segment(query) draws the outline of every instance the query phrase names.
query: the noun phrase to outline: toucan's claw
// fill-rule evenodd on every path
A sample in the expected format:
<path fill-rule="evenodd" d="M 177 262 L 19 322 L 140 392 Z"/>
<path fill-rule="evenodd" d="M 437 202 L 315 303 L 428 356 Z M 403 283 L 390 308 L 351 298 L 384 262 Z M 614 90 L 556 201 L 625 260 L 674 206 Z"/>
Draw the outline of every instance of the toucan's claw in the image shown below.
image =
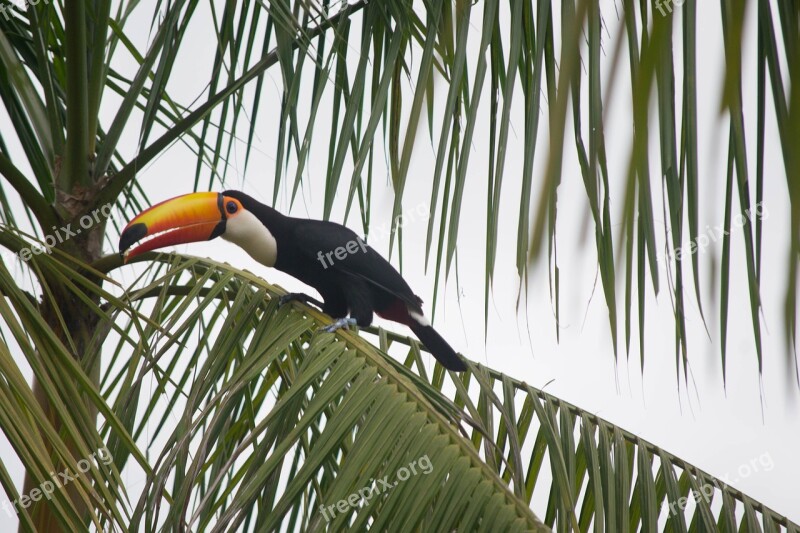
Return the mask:
<path fill-rule="evenodd" d="M 357 319 L 350 317 L 337 319 L 335 322 L 321 329 L 324 331 L 330 333 L 332 333 L 342 328 L 357 324 Z"/>
<path fill-rule="evenodd" d="M 279 298 L 279 307 L 284 305 L 292 301 L 299 301 L 308 304 L 312 304 L 316 306 L 321 309 L 324 304 L 318 300 L 310 296 L 303 293 L 289 293 Z"/>

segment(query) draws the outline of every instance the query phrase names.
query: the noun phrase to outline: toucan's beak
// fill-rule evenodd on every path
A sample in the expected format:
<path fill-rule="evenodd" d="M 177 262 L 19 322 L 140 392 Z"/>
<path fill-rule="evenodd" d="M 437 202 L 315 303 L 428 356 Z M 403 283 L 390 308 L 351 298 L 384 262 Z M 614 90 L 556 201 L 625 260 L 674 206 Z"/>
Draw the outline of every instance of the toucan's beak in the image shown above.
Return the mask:
<path fill-rule="evenodd" d="M 226 216 L 223 207 L 223 194 L 211 192 L 199 192 L 181 196 L 156 204 L 131 220 L 120 235 L 119 250 L 126 262 L 133 257 L 148 251 L 172 245 L 210 240 L 225 232 Z M 143 239 L 145 241 L 134 248 L 129 248 Z"/>

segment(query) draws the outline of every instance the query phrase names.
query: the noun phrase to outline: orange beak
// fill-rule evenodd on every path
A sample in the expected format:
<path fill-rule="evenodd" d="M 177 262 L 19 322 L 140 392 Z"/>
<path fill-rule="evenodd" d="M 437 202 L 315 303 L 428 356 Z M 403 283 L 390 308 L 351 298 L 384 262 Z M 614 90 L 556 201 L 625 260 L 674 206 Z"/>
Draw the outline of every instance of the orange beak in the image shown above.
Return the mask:
<path fill-rule="evenodd" d="M 172 245 L 210 240 L 225 232 L 226 216 L 223 206 L 223 194 L 211 192 L 199 192 L 180 196 L 155 205 L 140 214 L 128 223 L 120 237 L 119 250 L 126 262 L 133 257 L 148 251 Z M 144 239 L 139 245 L 131 249 L 132 245 Z"/>

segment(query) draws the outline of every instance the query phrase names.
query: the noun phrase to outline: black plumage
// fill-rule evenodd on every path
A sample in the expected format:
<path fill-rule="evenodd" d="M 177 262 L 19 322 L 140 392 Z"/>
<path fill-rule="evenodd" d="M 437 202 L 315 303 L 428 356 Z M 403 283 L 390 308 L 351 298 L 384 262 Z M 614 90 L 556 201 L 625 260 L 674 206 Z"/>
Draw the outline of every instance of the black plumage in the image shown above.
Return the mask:
<path fill-rule="evenodd" d="M 423 303 L 393 266 L 349 228 L 333 222 L 288 217 L 241 192 L 229 190 L 221 193 L 225 196 L 235 198 L 269 230 L 277 243 L 277 255 L 274 267 L 316 289 L 323 299 L 322 311 L 334 318 L 341 318 L 350 315 L 362 328 L 371 325 L 374 312 L 384 318 L 407 325 L 444 367 L 456 371 L 464 371 L 466 366 L 453 349 L 426 321 L 421 307 Z M 335 251 L 343 248 L 356 251 L 335 255 Z"/>

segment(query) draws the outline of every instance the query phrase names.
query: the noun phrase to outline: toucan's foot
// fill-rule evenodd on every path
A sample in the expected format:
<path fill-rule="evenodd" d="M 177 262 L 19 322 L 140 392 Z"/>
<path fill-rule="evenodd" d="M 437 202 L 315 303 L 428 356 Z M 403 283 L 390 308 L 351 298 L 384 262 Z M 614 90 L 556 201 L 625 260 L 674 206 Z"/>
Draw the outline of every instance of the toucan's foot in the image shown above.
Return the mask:
<path fill-rule="evenodd" d="M 347 317 L 338 319 L 333 323 L 321 329 L 324 331 L 330 333 L 332 333 L 342 328 L 357 324 L 357 320 L 351 317 Z"/>
<path fill-rule="evenodd" d="M 279 298 L 279 306 L 282 306 L 287 303 L 293 301 L 299 301 L 308 304 L 312 304 L 316 306 L 321 309 L 324 304 L 312 297 L 303 293 L 289 293 Z"/>

